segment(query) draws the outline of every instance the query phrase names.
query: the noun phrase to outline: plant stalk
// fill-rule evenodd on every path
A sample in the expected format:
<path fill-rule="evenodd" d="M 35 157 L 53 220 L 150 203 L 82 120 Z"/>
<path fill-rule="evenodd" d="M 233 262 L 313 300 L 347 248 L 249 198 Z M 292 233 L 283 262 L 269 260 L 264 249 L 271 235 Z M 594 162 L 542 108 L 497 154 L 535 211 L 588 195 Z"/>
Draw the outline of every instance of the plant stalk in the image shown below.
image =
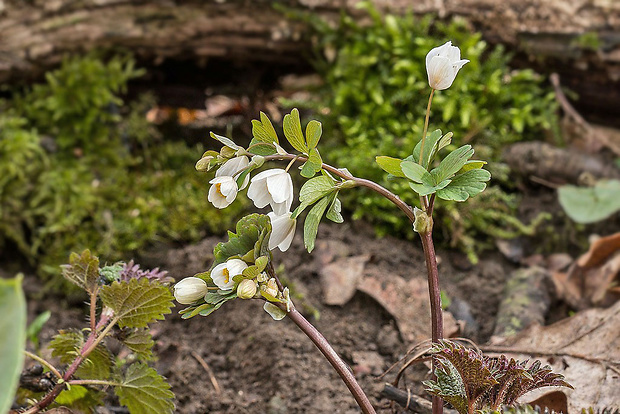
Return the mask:
<path fill-rule="evenodd" d="M 367 396 L 362 389 L 347 365 L 339 356 L 322 334 L 298 311 L 293 306 L 288 315 L 293 322 L 306 334 L 326 358 L 339 375 L 355 399 L 364 414 L 374 414 L 376 413 Z"/>
<path fill-rule="evenodd" d="M 431 94 L 430 92 L 426 113 L 424 126 L 420 147 L 420 153 L 419 164 L 424 167 L 426 168 L 428 166 L 424 166 L 422 161 L 424 145 L 428 129 L 430 115 L 430 111 L 433 97 L 434 95 L 435 89 L 431 89 Z"/>

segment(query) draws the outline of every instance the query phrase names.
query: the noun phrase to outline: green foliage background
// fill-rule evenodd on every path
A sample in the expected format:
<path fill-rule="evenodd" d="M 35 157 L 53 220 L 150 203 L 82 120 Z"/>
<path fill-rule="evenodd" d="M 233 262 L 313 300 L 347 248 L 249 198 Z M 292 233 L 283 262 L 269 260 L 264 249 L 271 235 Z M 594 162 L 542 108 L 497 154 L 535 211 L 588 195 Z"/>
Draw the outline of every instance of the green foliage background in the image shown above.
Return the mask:
<path fill-rule="evenodd" d="M 307 15 L 302 17 L 314 25 L 317 48 L 316 66 L 324 81 L 313 102 L 285 102 L 291 105 L 303 105 L 323 114 L 324 130 L 328 132 L 322 142 L 322 150 L 328 163 L 348 168 L 353 174 L 379 182 L 398 194 L 409 204 L 418 204 L 417 198 L 404 181 L 388 181 L 385 174 L 373 161 L 376 154 L 403 158 L 409 155 L 421 136 L 429 91 L 424 59 L 429 50 L 450 40 L 461 49 L 461 56 L 471 61 L 459 73 L 453 85 L 447 90 L 435 93 L 429 130 L 454 131 L 453 145 L 449 150 L 466 143 L 472 144 L 476 150 L 475 158 L 489 161 L 488 168 L 493 176 L 490 188 L 480 195 L 457 207 L 454 203 L 438 202 L 436 221 L 444 240 L 466 251 L 474 262 L 478 251 L 490 245 L 493 237 L 513 237 L 520 234 L 532 234 L 542 216 L 528 226 L 513 218 L 519 200 L 508 191 L 510 187 L 507 167 L 501 163 L 501 149 L 512 142 L 541 138 L 544 134 L 557 131 L 557 103 L 542 77 L 530 70 L 512 70 L 508 65 L 510 57 L 501 47 L 491 48 L 462 22 L 442 23 L 430 16 L 420 19 L 409 15 L 401 17 L 381 14 L 368 3 L 361 3 L 369 18 L 363 24 L 344 14 L 337 25 Z M 354 217 L 372 221 L 380 234 L 412 235 L 408 221 L 396 214 L 388 201 L 374 195 L 357 193 L 353 195 L 343 195 L 345 208 L 353 208 Z"/>
<path fill-rule="evenodd" d="M 230 226 L 244 203 L 236 203 L 224 212 L 207 207 L 204 177 L 194 171 L 195 155 L 203 152 L 205 148 L 191 148 L 183 142 L 162 139 L 157 130 L 145 120 L 145 111 L 155 104 L 153 96 L 145 96 L 127 105 L 120 99 L 128 81 L 141 75 L 130 58 L 116 57 L 106 62 L 95 55 L 66 59 L 58 70 L 48 73 L 45 82 L 14 93 L 12 99 L 0 101 L 0 250 L 12 244 L 43 273 L 57 273 L 59 264 L 65 261 L 69 252 L 87 247 L 110 260 L 125 258 L 133 251 L 157 240 L 196 240 L 207 231 L 220 233 Z"/>

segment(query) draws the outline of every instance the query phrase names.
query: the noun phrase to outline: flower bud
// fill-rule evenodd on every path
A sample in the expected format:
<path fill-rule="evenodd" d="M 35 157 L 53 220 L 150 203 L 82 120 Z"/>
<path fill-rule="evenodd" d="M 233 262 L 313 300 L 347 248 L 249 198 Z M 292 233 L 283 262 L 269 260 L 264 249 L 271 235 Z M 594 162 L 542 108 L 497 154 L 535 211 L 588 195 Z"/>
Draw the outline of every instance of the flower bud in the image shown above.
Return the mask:
<path fill-rule="evenodd" d="M 433 222 L 432 218 L 424 211 L 416 207 L 415 206 L 414 211 L 415 220 L 413 226 L 414 230 L 420 234 L 426 234 L 432 232 Z"/>
<path fill-rule="evenodd" d="M 277 298 L 279 293 L 279 291 L 275 278 L 272 278 L 268 280 L 266 284 L 261 287 L 261 290 L 265 293 L 272 297 Z"/>
<path fill-rule="evenodd" d="M 174 286 L 174 295 L 177 302 L 187 305 L 191 304 L 204 297 L 208 290 L 206 282 L 200 278 L 194 277 L 189 277 L 183 279 Z"/>
<path fill-rule="evenodd" d="M 239 284 L 237 288 L 237 297 L 241 299 L 250 299 L 254 297 L 257 291 L 257 285 L 255 281 L 250 279 L 243 279 Z"/>
<path fill-rule="evenodd" d="M 460 59 L 460 48 L 453 46 L 450 41 L 443 45 L 432 49 L 426 56 L 426 66 L 429 84 L 432 89 L 439 90 L 445 90 L 451 86 L 458 72 L 470 60 L 464 59 Z"/>

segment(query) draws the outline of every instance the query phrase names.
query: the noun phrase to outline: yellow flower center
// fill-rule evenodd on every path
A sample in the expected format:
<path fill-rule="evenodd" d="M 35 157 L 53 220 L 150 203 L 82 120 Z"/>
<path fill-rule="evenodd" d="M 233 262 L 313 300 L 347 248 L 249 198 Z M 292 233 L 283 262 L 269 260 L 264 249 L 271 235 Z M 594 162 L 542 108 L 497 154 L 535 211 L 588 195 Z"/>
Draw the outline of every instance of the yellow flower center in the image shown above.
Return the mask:
<path fill-rule="evenodd" d="M 222 193 L 221 190 L 221 185 L 223 184 L 219 183 L 216 183 L 215 186 L 216 191 L 220 196 L 225 197 Z"/>
<path fill-rule="evenodd" d="M 230 276 L 229 272 L 227 268 L 224 268 L 223 270 L 223 274 L 225 278 L 225 283 L 229 283 L 230 277 Z"/>

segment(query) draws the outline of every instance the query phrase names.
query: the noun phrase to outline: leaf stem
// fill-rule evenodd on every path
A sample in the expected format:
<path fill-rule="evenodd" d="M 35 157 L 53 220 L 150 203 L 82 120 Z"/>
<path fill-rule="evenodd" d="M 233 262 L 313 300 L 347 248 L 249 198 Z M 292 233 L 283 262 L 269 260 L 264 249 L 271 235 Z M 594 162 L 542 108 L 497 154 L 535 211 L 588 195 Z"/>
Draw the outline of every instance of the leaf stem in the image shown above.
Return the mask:
<path fill-rule="evenodd" d="M 368 188 L 386 198 L 398 207 L 408 218 L 412 223 L 416 220 L 411 206 L 404 202 L 396 195 L 387 189 L 372 181 L 366 179 L 355 177 L 349 173 L 327 164 L 322 163 L 322 168 L 331 173 L 346 180 L 354 181 L 356 185 Z M 265 156 L 265 161 L 276 160 L 288 160 L 307 161 L 307 157 L 298 155 L 288 154 L 282 155 L 278 154 Z"/>
<path fill-rule="evenodd" d="M 60 373 L 51 363 L 39 356 L 26 350 L 23 350 L 24 354 L 30 358 L 35 360 L 49 369 L 49 371 L 53 373 L 57 378 L 61 379 L 64 377 Z"/>

